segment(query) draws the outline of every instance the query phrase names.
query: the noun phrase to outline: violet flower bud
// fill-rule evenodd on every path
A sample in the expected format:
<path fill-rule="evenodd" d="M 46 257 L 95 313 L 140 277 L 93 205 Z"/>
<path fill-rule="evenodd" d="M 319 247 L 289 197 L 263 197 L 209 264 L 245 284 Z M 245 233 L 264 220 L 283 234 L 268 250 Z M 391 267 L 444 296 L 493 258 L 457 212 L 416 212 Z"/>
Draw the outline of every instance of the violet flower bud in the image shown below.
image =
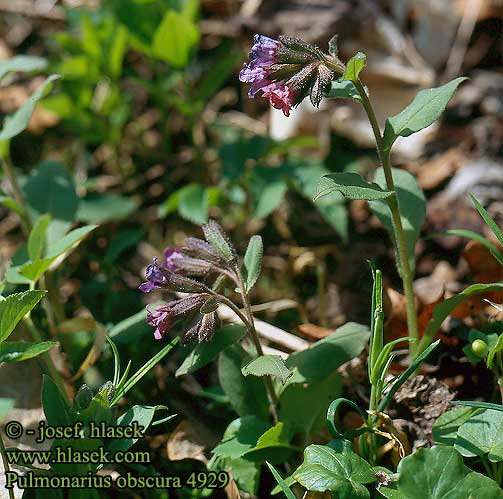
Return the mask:
<path fill-rule="evenodd" d="M 222 265 L 223 261 L 222 260 L 211 245 L 207 242 L 201 239 L 196 238 L 192 237 L 189 237 L 184 240 L 185 246 L 181 250 L 186 254 L 192 257 L 200 259 L 207 261 L 216 265 Z"/>

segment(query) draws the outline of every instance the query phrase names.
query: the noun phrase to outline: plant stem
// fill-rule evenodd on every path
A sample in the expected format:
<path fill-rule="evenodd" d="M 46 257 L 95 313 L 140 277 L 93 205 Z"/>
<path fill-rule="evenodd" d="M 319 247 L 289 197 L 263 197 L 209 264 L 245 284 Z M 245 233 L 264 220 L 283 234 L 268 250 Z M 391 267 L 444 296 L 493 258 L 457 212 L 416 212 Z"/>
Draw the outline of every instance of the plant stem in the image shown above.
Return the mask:
<path fill-rule="evenodd" d="M 6 451 L 1 432 L 0 433 L 0 454 L 1 454 L 4 467 L 4 471 L 5 475 L 9 472 L 10 472 L 10 467 L 7 458 Z M 15 499 L 14 491 L 13 488 L 9 488 L 9 499 Z"/>
<path fill-rule="evenodd" d="M 373 131 L 376 143 L 376 147 L 380 163 L 383 169 L 388 190 L 394 193 L 388 203 L 391 213 L 394 234 L 396 243 L 398 266 L 399 272 L 402 279 L 406 303 L 408 334 L 409 338 L 417 340 L 409 343 L 409 350 L 413 358 L 420 353 L 415 346 L 418 338 L 418 330 L 417 313 L 415 305 L 415 297 L 413 287 L 413 273 L 409 263 L 409 256 L 402 223 L 399 205 L 392 174 L 392 170 L 390 158 L 390 151 L 385 148 L 381 133 L 374 110 L 363 85 L 359 80 L 353 82 L 360 96 Z"/>
<path fill-rule="evenodd" d="M 67 404 L 71 405 L 68 395 L 64 386 L 63 378 L 55 366 L 48 352 L 41 355 L 47 370 L 47 372 L 49 375 L 57 385 L 60 391 L 62 396 Z M 23 320 L 27 326 L 35 342 L 39 342 L 44 341 L 41 334 L 31 318 L 30 314 L 27 314 Z"/>
<path fill-rule="evenodd" d="M 31 223 L 28 216 L 25 202 L 24 197 L 17 181 L 8 151 L 1 160 L 2 166 L 5 176 L 8 180 L 10 184 L 12 191 L 13 196 L 15 200 L 23 212 L 23 215 L 20 215 L 21 225 L 24 233 L 27 235 L 30 233 L 31 227 Z"/>
<path fill-rule="evenodd" d="M 236 266 L 235 270 L 245 312 L 248 322 L 250 336 L 257 352 L 258 356 L 265 356 L 255 327 L 253 315 L 248 297 L 244 287 L 244 282 L 240 268 Z M 278 399 L 272 380 L 271 376 L 264 376 L 264 382 L 274 422 L 275 424 L 279 421 L 277 411 Z"/>

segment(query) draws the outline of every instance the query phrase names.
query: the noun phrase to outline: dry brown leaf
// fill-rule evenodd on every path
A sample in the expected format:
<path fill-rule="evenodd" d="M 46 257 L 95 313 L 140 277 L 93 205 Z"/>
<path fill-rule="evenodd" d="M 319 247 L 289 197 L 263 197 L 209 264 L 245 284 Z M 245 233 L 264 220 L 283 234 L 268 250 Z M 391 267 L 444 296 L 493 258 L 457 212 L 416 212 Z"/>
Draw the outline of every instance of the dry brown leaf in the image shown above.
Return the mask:
<path fill-rule="evenodd" d="M 208 460 L 204 454 L 205 446 L 200 438 L 200 434 L 192 424 L 187 420 L 180 423 L 170 435 L 166 444 L 167 456 L 172 461 L 177 461 L 185 459 L 192 459 L 200 461 L 207 465 Z"/>
<path fill-rule="evenodd" d="M 308 339 L 313 340 L 317 340 L 322 339 L 329 335 L 332 331 L 330 329 L 312 324 L 308 323 L 298 325 L 299 332 Z"/>

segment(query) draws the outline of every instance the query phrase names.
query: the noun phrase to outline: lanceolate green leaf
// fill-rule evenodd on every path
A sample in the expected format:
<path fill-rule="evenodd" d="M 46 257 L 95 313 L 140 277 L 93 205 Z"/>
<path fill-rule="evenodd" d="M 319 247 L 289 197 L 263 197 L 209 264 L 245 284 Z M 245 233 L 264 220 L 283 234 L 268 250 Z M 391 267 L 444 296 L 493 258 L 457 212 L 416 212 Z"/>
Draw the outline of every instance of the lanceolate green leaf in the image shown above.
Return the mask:
<path fill-rule="evenodd" d="M 281 490 L 285 495 L 287 499 L 297 499 L 285 481 L 274 467 L 273 465 L 268 462 L 266 462 L 266 463 L 274 477 L 279 486 Z"/>
<path fill-rule="evenodd" d="M 332 81 L 331 87 L 326 96 L 328 98 L 350 98 L 361 102 L 361 98 L 355 86 L 352 81 L 345 80 L 341 79 Z"/>
<path fill-rule="evenodd" d="M 40 71 L 44 69 L 47 65 L 47 61 L 41 57 L 33 56 L 20 55 L 4 60 L 0 61 L 0 79 L 2 79 L 7 73 L 12 72 L 25 72 Z"/>
<path fill-rule="evenodd" d="M 310 346 L 309 348 L 303 351 L 292 353 L 287 359 L 286 364 L 289 369 L 293 370 L 294 374 L 288 379 L 288 384 L 295 383 L 309 383 L 315 381 L 319 381 L 327 377 L 345 362 L 350 360 L 360 354 L 368 340 L 370 334 L 367 327 L 357 323 L 349 322 L 337 329 L 332 334 Z"/>
<path fill-rule="evenodd" d="M 244 268 L 246 272 L 246 292 L 252 289 L 257 281 L 261 271 L 263 252 L 263 247 L 262 238 L 256 234 L 250 239 L 244 258 Z"/>
<path fill-rule="evenodd" d="M 352 200 L 361 199 L 370 201 L 381 200 L 385 200 L 392 196 L 392 192 L 384 190 L 376 183 L 368 183 L 359 175 L 355 173 L 334 173 L 321 178 L 318 184 L 316 192 L 314 196 L 314 202 L 323 196 L 336 192 L 340 192 L 345 197 Z"/>
<path fill-rule="evenodd" d="M 421 351 L 432 339 L 440 327 L 442 323 L 455 308 L 460 303 L 467 298 L 475 295 L 498 290 L 503 289 L 503 281 L 497 283 L 481 284 L 475 284 L 468 287 L 461 292 L 437 305 L 433 310 L 432 317 L 427 327 L 419 344 L 418 350 Z"/>
<path fill-rule="evenodd" d="M 10 362 L 26 360 L 37 356 L 48 351 L 57 345 L 57 342 L 49 341 L 36 343 L 26 342 L 4 342 L 0 343 L 0 362 Z"/>
<path fill-rule="evenodd" d="M 51 215 L 44 215 L 38 218 L 30 233 L 28 240 L 28 254 L 31 260 L 41 259 L 46 240 L 46 235 L 47 229 L 51 219 Z"/>
<path fill-rule="evenodd" d="M 0 133 L 0 140 L 8 140 L 19 134 L 27 127 L 34 110 L 37 103 L 45 94 L 51 86 L 53 81 L 59 78 L 59 75 L 52 75 L 45 80 L 45 81 L 29 98 L 15 113 L 5 118 L 2 130 Z"/>
<path fill-rule="evenodd" d="M 86 235 L 96 228 L 94 224 L 93 226 L 86 226 L 73 230 L 65 236 L 57 243 L 48 249 L 48 255 L 44 258 L 27 262 L 18 269 L 20 273 L 35 283 L 57 258 L 80 242 Z"/>
<path fill-rule="evenodd" d="M 12 332 L 21 319 L 30 311 L 31 311 L 47 292 L 43 290 L 31 290 L 25 292 L 13 294 L 0 301 L 0 342 L 6 339 Z"/>
<path fill-rule="evenodd" d="M 486 223 L 490 228 L 498 239 L 501 245 L 503 245 L 503 233 L 501 229 L 497 225 L 477 199 L 470 193 L 470 197 L 477 210 Z"/>
<path fill-rule="evenodd" d="M 346 67 L 343 77 L 344 80 L 348 80 L 353 82 L 357 80 L 361 71 L 364 67 L 366 63 L 366 56 L 363 52 L 359 52 L 349 60 Z"/>
<path fill-rule="evenodd" d="M 284 385 L 287 380 L 294 373 L 285 365 L 285 361 L 278 355 L 262 355 L 252 361 L 242 368 L 242 372 L 244 376 L 252 375 L 260 377 L 265 376 L 270 376 L 278 378 Z"/>
<path fill-rule="evenodd" d="M 387 119 L 385 127 L 384 138 L 384 144 L 387 149 L 390 149 L 394 142 L 399 136 L 406 137 L 425 128 L 435 122 L 441 115 L 460 84 L 468 78 L 460 77 L 442 86 L 435 88 L 423 90 L 418 93 L 410 105 L 397 115 Z"/>

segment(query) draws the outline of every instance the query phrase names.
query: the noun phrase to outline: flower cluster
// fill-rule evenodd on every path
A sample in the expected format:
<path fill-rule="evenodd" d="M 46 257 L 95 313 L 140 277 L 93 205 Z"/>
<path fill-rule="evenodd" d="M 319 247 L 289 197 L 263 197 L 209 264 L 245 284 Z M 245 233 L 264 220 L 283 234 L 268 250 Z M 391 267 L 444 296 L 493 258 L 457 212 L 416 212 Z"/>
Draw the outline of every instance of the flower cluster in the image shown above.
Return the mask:
<path fill-rule="evenodd" d="M 177 321 L 184 320 L 184 343 L 193 339 L 200 341 L 209 341 L 212 337 L 216 322 L 216 311 L 221 297 L 215 292 L 216 284 L 224 277 L 236 278 L 232 266 L 235 261 L 235 250 L 220 226 L 214 220 L 202 227 L 207 240 L 190 237 L 185 239 L 185 246 L 177 248 L 166 248 L 162 262 L 156 257 L 151 264 L 147 266 L 145 273 L 147 280 L 138 287 L 141 291 L 147 293 L 155 289 L 187 293 L 189 295 L 160 306 L 153 311 L 147 310 L 147 323 L 155 328 L 154 335 L 155 339 L 162 339 Z M 214 276 L 215 282 L 211 288 L 208 283 Z"/>
<path fill-rule="evenodd" d="M 276 40 L 263 35 L 256 34 L 254 38 L 254 44 L 249 54 L 250 61 L 244 64 L 239 76 L 240 81 L 250 83 L 249 97 L 253 99 L 260 90 L 263 97 L 268 98 L 272 106 L 283 111 L 284 115 L 289 116 L 290 110 L 297 105 L 308 95 L 313 105 L 318 107 L 324 94 L 328 89 L 336 74 L 343 74 L 343 65 L 337 58 L 323 53 L 315 46 L 296 38 L 281 36 Z"/>

